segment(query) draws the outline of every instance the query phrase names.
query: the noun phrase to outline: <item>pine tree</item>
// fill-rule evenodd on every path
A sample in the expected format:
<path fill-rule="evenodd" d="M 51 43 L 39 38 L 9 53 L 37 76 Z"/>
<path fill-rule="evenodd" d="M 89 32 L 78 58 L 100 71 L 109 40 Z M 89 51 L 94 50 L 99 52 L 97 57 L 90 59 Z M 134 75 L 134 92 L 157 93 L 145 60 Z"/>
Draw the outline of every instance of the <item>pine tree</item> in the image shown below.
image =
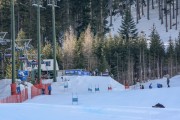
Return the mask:
<path fill-rule="evenodd" d="M 175 42 L 175 48 L 176 62 L 176 71 L 179 71 L 180 67 L 179 64 L 180 66 L 180 31 L 178 37 L 178 38 Z"/>
<path fill-rule="evenodd" d="M 97 65 L 99 72 L 104 72 L 108 67 L 108 63 L 106 59 L 105 53 L 104 52 L 105 44 L 103 40 L 102 40 L 98 37 L 94 40 L 96 41 L 94 49 L 94 52 L 97 57 L 98 65 Z"/>
<path fill-rule="evenodd" d="M 127 43 L 130 37 L 132 38 L 136 38 L 138 34 L 136 27 L 136 24 L 135 24 L 131 14 L 129 10 L 126 10 L 125 16 L 123 17 L 122 21 L 122 25 L 120 26 L 119 33 L 122 37 L 123 35 L 124 40 L 125 38 Z"/>
<path fill-rule="evenodd" d="M 84 59 L 85 61 L 83 51 L 83 46 L 82 45 L 84 44 L 82 44 L 84 40 L 84 36 L 85 38 L 84 34 L 85 36 L 84 32 L 82 33 L 81 34 L 79 38 L 76 42 L 74 50 L 74 58 L 73 63 L 75 63 L 74 66 L 74 68 L 78 69 L 82 68 L 81 69 L 85 68 Z"/>
<path fill-rule="evenodd" d="M 9 11 L 10 5 L 10 1 L 5 0 L 1 0 L 0 10 L 1 14 L 0 18 L 1 16 L 0 21 L 1 19 L 0 24 L 0 31 L 8 32 L 9 33 L 8 36 L 11 32 L 10 29 L 10 25 L 11 21 L 9 20 L 11 20 L 10 15 L 10 9 Z"/>
<path fill-rule="evenodd" d="M 163 59 L 165 52 L 163 42 L 161 42 L 160 37 L 157 31 L 156 30 L 155 26 L 153 24 L 153 28 L 150 36 L 150 50 L 151 64 L 152 68 L 151 68 L 153 71 L 153 77 L 160 77 L 159 74 L 160 76 L 159 72 L 160 72 L 159 70 L 161 69 L 159 69 L 161 61 L 159 60 Z"/>
<path fill-rule="evenodd" d="M 168 72 L 170 75 L 171 76 L 175 75 L 174 74 L 173 72 L 174 64 L 175 59 L 174 61 L 175 55 L 174 44 L 171 38 L 171 36 L 169 40 L 169 45 L 167 49 L 167 53 L 168 67 Z"/>

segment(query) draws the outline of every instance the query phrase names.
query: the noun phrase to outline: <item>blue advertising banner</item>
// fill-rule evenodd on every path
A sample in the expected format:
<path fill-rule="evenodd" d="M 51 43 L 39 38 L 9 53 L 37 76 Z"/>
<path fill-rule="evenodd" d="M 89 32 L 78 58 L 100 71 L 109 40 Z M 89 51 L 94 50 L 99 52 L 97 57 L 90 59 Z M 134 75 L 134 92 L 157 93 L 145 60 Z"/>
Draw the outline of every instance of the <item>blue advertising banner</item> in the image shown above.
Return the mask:
<path fill-rule="evenodd" d="M 91 75 L 90 72 L 86 71 L 79 69 L 81 70 L 78 69 L 76 70 L 65 70 L 65 74 L 68 75 L 77 75 L 81 76 L 85 75 L 90 76 Z"/>

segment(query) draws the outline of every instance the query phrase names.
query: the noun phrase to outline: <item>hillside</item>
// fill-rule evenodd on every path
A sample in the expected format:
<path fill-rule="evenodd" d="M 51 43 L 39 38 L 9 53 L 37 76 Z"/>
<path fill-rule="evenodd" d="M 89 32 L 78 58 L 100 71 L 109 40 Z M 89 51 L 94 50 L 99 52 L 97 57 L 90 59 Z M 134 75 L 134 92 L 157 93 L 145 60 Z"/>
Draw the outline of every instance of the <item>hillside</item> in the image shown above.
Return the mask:
<path fill-rule="evenodd" d="M 158 9 L 158 7 L 156 3 L 155 5 L 155 9 L 152 9 L 150 6 L 150 20 L 147 19 L 147 7 L 144 7 L 144 11 L 145 15 L 140 17 L 142 18 L 140 19 L 138 25 L 137 23 L 137 27 L 139 34 L 140 34 L 143 30 L 145 34 L 147 39 L 149 39 L 149 36 L 152 30 L 153 24 L 154 24 L 159 34 L 161 39 L 164 43 L 166 45 L 170 37 L 174 40 L 178 38 L 178 36 L 180 28 L 179 19 L 180 21 L 180 16 L 178 16 L 178 25 L 177 30 L 175 30 L 175 26 L 172 26 L 172 29 L 169 28 L 169 22 L 168 25 L 168 32 L 166 32 L 165 23 L 161 25 L 161 20 L 159 20 Z M 120 29 L 122 18 L 120 14 L 115 15 L 117 16 L 113 16 L 113 26 L 111 30 L 111 34 L 114 35 L 118 35 L 118 29 Z M 132 6 L 132 13 L 135 23 L 136 21 L 136 7 L 134 6 Z M 173 19 L 172 22 L 173 25 L 175 23 L 175 19 Z M 169 14 L 168 16 L 168 22 L 169 20 Z M 108 22 L 109 20 L 111 18 L 108 18 Z M 164 20 L 165 22 L 165 18 L 164 16 Z"/>

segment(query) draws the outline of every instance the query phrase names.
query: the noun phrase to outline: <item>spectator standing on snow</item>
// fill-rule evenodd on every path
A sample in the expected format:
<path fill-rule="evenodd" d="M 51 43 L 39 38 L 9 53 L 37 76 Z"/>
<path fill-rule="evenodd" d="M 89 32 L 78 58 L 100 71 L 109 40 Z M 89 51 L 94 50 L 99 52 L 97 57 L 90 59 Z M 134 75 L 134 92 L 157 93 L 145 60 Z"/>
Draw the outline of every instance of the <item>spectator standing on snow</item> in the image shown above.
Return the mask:
<path fill-rule="evenodd" d="M 144 89 L 144 85 L 142 85 L 141 88 Z"/>
<path fill-rule="evenodd" d="M 48 94 L 51 95 L 51 91 L 52 89 L 50 84 L 48 87 Z"/>
<path fill-rule="evenodd" d="M 42 84 L 42 93 L 44 96 L 45 92 L 45 86 L 46 85 Z"/>
<path fill-rule="evenodd" d="M 170 84 L 169 86 L 170 82 L 169 75 L 167 77 L 167 86 L 170 87 Z"/>
<path fill-rule="evenodd" d="M 152 82 L 149 86 L 149 89 L 152 89 Z"/>
<path fill-rule="evenodd" d="M 140 85 L 140 89 L 144 89 L 144 85 Z"/>
<path fill-rule="evenodd" d="M 19 84 L 18 82 L 17 86 L 16 90 L 17 88 L 17 93 L 20 94 L 21 93 L 20 86 L 20 82 Z"/>

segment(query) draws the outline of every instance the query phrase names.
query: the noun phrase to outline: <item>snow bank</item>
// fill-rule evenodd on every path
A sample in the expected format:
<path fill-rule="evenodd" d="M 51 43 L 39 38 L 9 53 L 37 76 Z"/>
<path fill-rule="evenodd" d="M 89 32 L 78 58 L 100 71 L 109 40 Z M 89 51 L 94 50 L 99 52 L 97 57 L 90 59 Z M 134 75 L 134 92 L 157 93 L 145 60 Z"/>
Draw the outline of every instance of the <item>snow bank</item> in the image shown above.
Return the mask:
<path fill-rule="evenodd" d="M 124 86 L 119 83 L 110 77 L 98 76 L 63 76 L 63 82 L 61 77 L 58 77 L 58 81 L 60 82 L 61 80 L 61 86 L 64 87 L 64 85 L 68 84 L 68 89 L 73 92 L 88 92 L 88 88 L 91 88 L 95 93 L 95 88 L 99 88 L 101 92 L 102 91 L 108 91 L 108 86 L 111 86 L 113 91 L 122 90 L 124 90 Z"/>
<path fill-rule="evenodd" d="M 0 99 L 4 98 L 11 95 L 11 87 L 10 89 L 11 80 L 9 79 L 3 79 L 1 80 L 0 81 Z"/>
<path fill-rule="evenodd" d="M 12 80 L 10 79 L 3 79 L 1 80 L 0 81 L 0 99 L 6 98 L 7 97 L 11 95 L 11 88 Z M 26 85 L 24 85 L 20 84 L 20 89 L 22 90 L 26 88 L 28 88 L 28 95 L 30 99 L 31 93 L 31 88 L 32 84 L 28 82 L 23 83 Z M 19 79 L 16 79 L 16 83 L 17 83 L 22 80 Z"/>
<path fill-rule="evenodd" d="M 163 88 L 167 88 L 168 87 L 167 84 L 167 78 L 164 77 L 164 78 L 152 80 L 149 80 L 149 81 L 145 83 L 141 83 L 142 84 L 142 86 L 143 84 L 145 89 L 149 89 L 149 85 L 152 84 L 153 89 L 160 89 L 158 88 L 157 88 L 157 84 L 162 84 L 163 86 Z M 178 76 L 175 76 L 171 78 L 170 79 L 170 87 L 179 87 L 180 85 L 180 78 L 179 80 L 180 76 L 180 75 L 176 75 Z M 131 86 L 131 89 L 139 89 L 140 87 L 140 83 L 137 83 L 135 86 Z"/>

